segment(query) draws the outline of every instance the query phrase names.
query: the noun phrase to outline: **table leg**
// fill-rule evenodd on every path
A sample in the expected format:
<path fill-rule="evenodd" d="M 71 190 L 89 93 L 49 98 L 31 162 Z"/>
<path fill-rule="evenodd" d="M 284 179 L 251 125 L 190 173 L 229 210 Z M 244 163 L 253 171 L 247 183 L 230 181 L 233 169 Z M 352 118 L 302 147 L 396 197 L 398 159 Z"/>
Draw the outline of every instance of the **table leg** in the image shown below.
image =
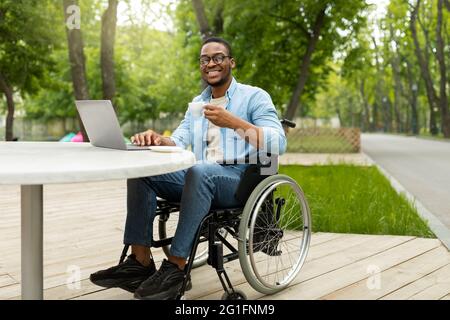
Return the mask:
<path fill-rule="evenodd" d="M 22 299 L 27 300 L 34 300 L 43 299 L 43 185 L 23 185 L 21 188 L 21 291 Z"/>

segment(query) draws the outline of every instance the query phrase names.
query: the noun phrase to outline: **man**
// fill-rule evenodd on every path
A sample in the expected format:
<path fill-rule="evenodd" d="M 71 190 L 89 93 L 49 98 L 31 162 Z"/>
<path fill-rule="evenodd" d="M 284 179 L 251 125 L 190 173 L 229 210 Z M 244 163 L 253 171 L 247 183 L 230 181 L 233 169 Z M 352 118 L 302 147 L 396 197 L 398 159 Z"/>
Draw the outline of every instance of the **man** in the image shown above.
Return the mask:
<path fill-rule="evenodd" d="M 286 149 L 286 139 L 274 106 L 268 93 L 258 88 L 237 83 L 232 76 L 232 70 L 236 65 L 229 43 L 220 38 L 210 38 L 203 43 L 199 59 L 202 78 L 209 86 L 193 102 L 202 101 L 206 103 L 203 116 L 195 118 L 188 109 L 184 119 L 171 137 L 164 137 L 151 130 L 132 136 L 132 142 L 139 145 L 158 145 L 187 147 L 191 145 L 198 162 L 191 168 L 173 173 L 143 178 L 127 180 L 127 215 L 124 238 L 124 244 L 131 244 L 132 252 L 122 264 L 91 274 L 91 281 L 103 287 L 118 287 L 134 292 L 136 298 L 155 299 L 173 299 L 178 293 L 184 280 L 184 268 L 194 242 L 194 238 L 202 220 L 207 214 L 211 206 L 218 207 L 233 207 L 241 205 L 234 196 L 242 174 L 248 164 L 234 164 L 261 150 L 277 154 L 281 154 Z M 170 201 L 180 202 L 180 217 L 171 247 L 169 259 L 164 261 L 157 272 L 150 250 L 157 196 Z"/>

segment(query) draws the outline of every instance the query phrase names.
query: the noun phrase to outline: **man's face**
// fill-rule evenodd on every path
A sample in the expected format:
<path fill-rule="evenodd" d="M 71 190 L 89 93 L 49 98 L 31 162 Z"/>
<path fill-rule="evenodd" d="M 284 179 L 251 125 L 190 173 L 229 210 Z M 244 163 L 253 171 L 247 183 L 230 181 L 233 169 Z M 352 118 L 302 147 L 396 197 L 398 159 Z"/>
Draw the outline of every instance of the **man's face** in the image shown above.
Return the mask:
<path fill-rule="evenodd" d="M 200 67 L 203 80 L 213 87 L 220 86 L 226 83 L 230 79 L 231 75 L 231 71 L 235 66 L 234 59 L 229 57 L 229 53 L 226 47 L 220 43 L 212 42 L 206 44 L 202 47 L 200 55 L 200 59 L 209 57 L 210 59 L 209 63 L 204 65 L 200 64 Z M 223 58 L 221 63 L 215 63 L 213 57 L 219 57 L 223 57 Z"/>

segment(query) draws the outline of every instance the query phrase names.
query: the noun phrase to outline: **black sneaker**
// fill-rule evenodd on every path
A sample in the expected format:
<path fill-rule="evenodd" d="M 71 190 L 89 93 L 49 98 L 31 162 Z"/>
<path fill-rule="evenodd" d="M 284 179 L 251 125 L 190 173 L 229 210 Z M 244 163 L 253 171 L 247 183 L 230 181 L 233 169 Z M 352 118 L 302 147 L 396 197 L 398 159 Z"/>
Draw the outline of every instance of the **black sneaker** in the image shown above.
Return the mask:
<path fill-rule="evenodd" d="M 185 276 L 184 271 L 180 270 L 177 265 L 165 259 L 164 259 L 159 270 L 155 272 L 152 276 L 142 283 L 134 293 L 134 297 L 138 299 L 151 300 L 175 300 L 181 289 Z M 189 285 L 186 287 L 191 287 L 189 279 Z"/>
<path fill-rule="evenodd" d="M 134 254 L 130 254 L 125 261 L 113 267 L 90 274 L 90 280 L 95 284 L 102 287 L 109 288 L 117 287 L 133 293 L 140 285 L 144 281 L 156 272 L 156 268 L 152 259 L 150 266 L 143 266 L 136 258 Z"/>

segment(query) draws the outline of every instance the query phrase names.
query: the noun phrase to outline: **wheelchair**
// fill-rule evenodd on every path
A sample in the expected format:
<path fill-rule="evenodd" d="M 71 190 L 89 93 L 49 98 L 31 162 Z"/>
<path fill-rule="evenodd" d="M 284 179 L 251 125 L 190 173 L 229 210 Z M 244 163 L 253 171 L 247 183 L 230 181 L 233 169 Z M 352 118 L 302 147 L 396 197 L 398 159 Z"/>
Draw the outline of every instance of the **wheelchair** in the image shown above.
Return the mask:
<path fill-rule="evenodd" d="M 238 259 L 245 278 L 252 288 L 263 294 L 273 294 L 287 287 L 295 278 L 305 262 L 311 239 L 311 216 L 307 200 L 300 186 L 291 177 L 277 173 L 272 175 L 263 174 L 263 169 L 279 159 L 272 156 L 270 164 L 259 163 L 249 165 L 243 174 L 235 196 L 242 206 L 234 208 L 212 208 L 202 221 L 197 231 L 194 243 L 185 268 L 185 280 L 176 299 L 182 299 L 192 270 L 207 263 L 215 269 L 224 290 L 221 300 L 247 300 L 244 292 L 234 289 L 224 267 L 225 263 Z M 158 220 L 158 240 L 152 239 L 152 248 L 162 248 L 165 254 L 169 256 L 170 245 L 173 237 L 169 236 L 171 225 L 170 219 L 176 219 L 180 204 L 158 198 L 156 216 Z M 280 121 L 284 127 L 296 127 L 294 123 L 284 119 Z M 120 262 L 125 259 L 129 246 L 125 245 Z M 224 245 L 229 251 L 224 254 Z"/>

